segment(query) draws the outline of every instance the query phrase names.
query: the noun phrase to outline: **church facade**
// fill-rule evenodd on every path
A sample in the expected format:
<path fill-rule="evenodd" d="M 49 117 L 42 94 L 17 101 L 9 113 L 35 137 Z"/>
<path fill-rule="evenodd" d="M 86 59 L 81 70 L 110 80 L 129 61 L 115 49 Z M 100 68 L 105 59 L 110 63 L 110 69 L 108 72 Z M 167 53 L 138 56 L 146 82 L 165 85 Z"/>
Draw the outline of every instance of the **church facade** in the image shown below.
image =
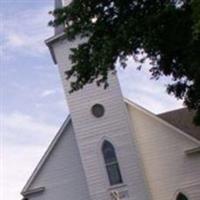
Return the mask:
<path fill-rule="evenodd" d="M 65 37 L 62 25 L 56 28 L 54 36 L 45 41 L 50 50 L 54 63 L 57 64 L 62 81 L 70 111 L 70 114 L 65 121 L 50 145 L 21 192 L 26 200 L 130 200 L 200 200 L 200 129 L 192 125 L 191 120 L 192 113 L 184 109 L 174 111 L 157 116 L 135 104 L 129 100 L 123 98 L 117 77 L 113 74 L 109 74 L 109 88 L 105 90 L 101 87 L 97 87 L 95 83 L 86 86 L 82 89 L 69 95 L 70 82 L 65 79 L 65 71 L 70 68 L 71 64 L 68 56 L 72 47 L 75 47 L 82 41 L 78 39 L 74 42 L 69 42 Z M 55 0 L 56 8 L 64 5 L 65 1 Z"/>

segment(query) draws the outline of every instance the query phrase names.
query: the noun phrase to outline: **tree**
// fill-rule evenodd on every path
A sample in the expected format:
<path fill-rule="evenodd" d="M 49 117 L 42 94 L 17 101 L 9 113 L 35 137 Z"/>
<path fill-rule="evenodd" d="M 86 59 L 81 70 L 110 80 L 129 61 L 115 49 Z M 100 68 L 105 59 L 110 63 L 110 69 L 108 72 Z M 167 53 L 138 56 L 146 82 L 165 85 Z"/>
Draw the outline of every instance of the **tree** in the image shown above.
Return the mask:
<path fill-rule="evenodd" d="M 72 76 L 76 77 L 75 81 L 71 83 L 71 92 L 81 89 L 86 84 L 96 81 L 97 85 L 102 85 L 106 88 L 109 84 L 107 78 L 109 72 L 115 71 L 115 64 L 118 60 L 122 66 L 126 67 L 127 56 L 132 56 L 138 64 L 140 68 L 147 59 L 151 61 L 151 67 L 150 72 L 153 78 L 157 79 L 162 76 L 170 76 L 174 82 L 167 85 L 167 92 L 184 101 L 188 108 L 196 111 L 194 122 L 200 126 L 200 0 L 73 0 L 69 5 L 63 8 L 54 10 L 52 13 L 55 19 L 49 23 L 52 26 L 57 26 L 64 23 L 66 24 L 66 36 L 68 40 L 74 40 L 78 35 L 82 38 L 86 37 L 89 39 L 75 48 L 71 49 L 72 53 L 69 58 L 72 60 L 72 68 L 65 73 L 68 79 Z"/>

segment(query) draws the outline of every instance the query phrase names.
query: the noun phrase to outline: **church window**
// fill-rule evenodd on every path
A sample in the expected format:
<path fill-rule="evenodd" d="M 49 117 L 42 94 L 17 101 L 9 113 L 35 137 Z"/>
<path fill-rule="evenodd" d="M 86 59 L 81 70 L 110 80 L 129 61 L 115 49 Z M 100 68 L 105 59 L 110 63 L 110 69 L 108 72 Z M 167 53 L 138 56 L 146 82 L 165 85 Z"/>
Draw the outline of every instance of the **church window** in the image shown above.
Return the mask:
<path fill-rule="evenodd" d="M 110 142 L 106 141 L 105 140 L 102 146 L 102 151 L 106 168 L 110 184 L 111 185 L 119 184 L 122 183 L 122 179 L 120 170 L 117 158 L 114 147 L 113 146 Z"/>
<path fill-rule="evenodd" d="M 96 105 L 93 105 L 91 110 L 93 115 L 98 118 L 103 116 L 104 114 L 105 110 L 103 106 L 104 105 L 98 104 L 94 104 Z"/>
<path fill-rule="evenodd" d="M 176 200 L 188 200 L 188 199 L 184 194 L 180 193 L 179 193 Z"/>

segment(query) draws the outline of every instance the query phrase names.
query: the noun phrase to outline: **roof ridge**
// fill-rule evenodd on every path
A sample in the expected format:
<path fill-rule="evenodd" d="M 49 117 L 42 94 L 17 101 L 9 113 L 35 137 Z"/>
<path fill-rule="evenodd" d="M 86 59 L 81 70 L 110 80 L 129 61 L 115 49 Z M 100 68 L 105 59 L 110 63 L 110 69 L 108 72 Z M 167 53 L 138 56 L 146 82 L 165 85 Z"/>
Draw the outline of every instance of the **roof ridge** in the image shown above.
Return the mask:
<path fill-rule="evenodd" d="M 179 108 L 172 110 L 167 111 L 159 113 L 160 114 L 156 114 L 157 116 L 166 114 L 178 111 L 182 110 L 186 110 L 190 111 L 186 108 L 188 107 L 182 107 L 180 108 Z"/>

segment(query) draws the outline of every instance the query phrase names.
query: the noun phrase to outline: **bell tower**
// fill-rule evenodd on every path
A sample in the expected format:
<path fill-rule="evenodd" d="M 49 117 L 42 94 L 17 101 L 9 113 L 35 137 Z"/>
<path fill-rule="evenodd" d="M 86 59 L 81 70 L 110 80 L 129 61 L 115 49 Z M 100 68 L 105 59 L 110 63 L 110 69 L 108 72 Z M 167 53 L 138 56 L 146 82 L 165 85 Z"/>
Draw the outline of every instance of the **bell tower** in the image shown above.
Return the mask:
<path fill-rule="evenodd" d="M 66 80 L 65 71 L 71 68 L 71 63 L 68 57 L 71 54 L 70 49 L 77 46 L 81 41 L 77 37 L 76 41 L 68 41 L 65 37 L 63 26 L 55 27 L 55 35 L 45 41 L 51 53 L 54 63 L 58 65 L 58 67 L 70 112 L 77 142 L 86 179 L 88 186 L 91 200 L 110 200 L 114 199 L 135 200 L 148 200 L 150 199 L 147 186 L 145 181 L 144 174 L 140 161 L 137 150 L 132 137 L 132 132 L 126 107 L 121 92 L 118 80 L 116 75 L 110 74 L 108 79 L 109 83 L 109 86 L 106 90 L 101 87 L 97 87 L 95 83 L 87 85 L 82 89 L 69 95 L 70 85 L 70 80 Z M 63 6 L 64 1 L 60 0 L 55 0 L 55 4 L 56 8 Z"/>

